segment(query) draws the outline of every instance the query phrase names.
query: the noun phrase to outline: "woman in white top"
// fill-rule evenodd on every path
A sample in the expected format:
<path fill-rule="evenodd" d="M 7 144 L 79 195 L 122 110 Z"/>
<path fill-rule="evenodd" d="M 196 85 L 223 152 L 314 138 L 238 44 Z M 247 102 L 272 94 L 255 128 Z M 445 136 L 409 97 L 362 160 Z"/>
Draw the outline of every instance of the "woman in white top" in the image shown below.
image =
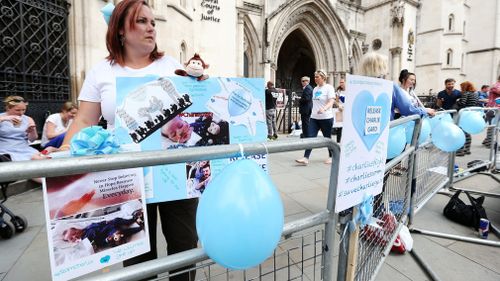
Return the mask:
<path fill-rule="evenodd" d="M 164 56 L 164 53 L 158 50 L 156 42 L 155 16 L 145 0 L 123 0 L 118 3 L 114 9 L 110 19 L 106 36 L 106 43 L 109 54 L 107 58 L 99 63 L 87 74 L 79 96 L 80 106 L 78 113 L 67 132 L 61 150 L 69 149 L 69 144 L 73 135 L 88 126 L 97 125 L 101 115 L 107 120 L 109 130 L 114 127 L 116 104 L 116 77 L 142 77 L 150 75 L 159 76 L 173 76 L 175 70 L 184 68 L 171 57 Z M 198 198 L 147 204 L 148 221 L 151 251 L 124 262 L 126 266 L 158 258 L 156 238 L 158 214 L 159 212 L 163 234 L 167 242 L 167 250 L 169 255 L 197 247 L 198 239 L 195 224 Z M 196 270 L 170 277 L 170 280 L 195 280 Z M 175 271 L 187 269 L 183 268 Z"/>
<path fill-rule="evenodd" d="M 316 70 L 314 78 L 317 85 L 314 89 L 312 98 L 313 104 L 312 112 L 309 123 L 309 129 L 307 137 L 316 137 L 319 131 L 321 131 L 324 137 L 331 138 L 334 115 L 332 108 L 335 102 L 335 90 L 332 85 L 326 83 L 327 77 L 326 72 L 322 70 Z M 311 153 L 311 149 L 307 149 L 304 154 L 303 158 L 294 160 L 300 164 L 307 165 L 309 162 L 309 158 Z M 323 162 L 326 164 L 331 164 L 332 151 L 329 150 L 329 157 Z"/>
<path fill-rule="evenodd" d="M 418 107 L 423 107 L 423 105 L 419 99 L 416 95 L 414 91 L 416 84 L 416 76 L 414 73 L 410 72 L 406 69 L 403 69 L 400 73 L 399 78 L 400 86 L 403 91 L 407 96 L 413 106 Z"/>
<path fill-rule="evenodd" d="M 54 147 L 59 147 L 64 139 L 65 133 L 69 127 L 73 119 L 77 115 L 78 107 L 74 102 L 68 101 L 63 104 L 61 108 L 61 112 L 49 115 L 46 120 L 44 126 L 41 141 L 42 149 L 49 146 Z"/>

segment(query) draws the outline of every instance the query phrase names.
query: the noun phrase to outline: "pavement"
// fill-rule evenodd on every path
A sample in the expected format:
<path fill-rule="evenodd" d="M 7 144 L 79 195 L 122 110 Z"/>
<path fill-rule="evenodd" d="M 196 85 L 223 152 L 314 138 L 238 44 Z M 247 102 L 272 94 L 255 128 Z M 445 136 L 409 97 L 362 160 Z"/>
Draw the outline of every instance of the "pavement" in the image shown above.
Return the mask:
<path fill-rule="evenodd" d="M 39 187 L 9 198 L 6 205 L 16 213 L 22 214 L 27 218 L 29 226 L 23 233 L 17 234 L 8 240 L 0 240 L 0 281 L 37 280 L 51 280 L 46 230 L 43 207 L 42 191 Z M 317 149 L 312 152 L 310 163 L 307 167 L 295 165 L 294 159 L 302 157 L 302 151 L 295 151 L 270 155 L 269 160 L 270 175 L 281 193 L 285 209 L 285 221 L 287 222 L 310 215 L 323 210 L 326 205 L 329 174 L 328 165 L 322 164 L 327 154 L 326 149 Z M 436 275 L 442 280 L 491 280 L 500 281 L 500 248 L 416 234 L 412 234 L 415 249 L 425 262 L 429 264 Z M 471 228 L 465 227 L 448 220 L 442 215 L 442 210 L 449 199 L 446 195 L 436 194 L 415 217 L 414 227 L 435 231 L 477 238 L 479 234 Z M 430 280 L 409 253 L 401 255 L 389 254 L 375 279 L 376 280 Z M 455 187 L 463 187 L 500 193 L 500 184 L 488 176 L 477 175 L 456 183 Z M 462 167 L 466 167 L 467 162 L 477 159 L 488 159 L 489 150 L 480 145 L 484 135 L 473 135 L 472 154 L 464 157 L 458 157 L 456 162 Z M 487 197 L 484 204 L 490 221 L 500 226 L 500 202 L 498 198 Z M 491 232 L 488 238 L 493 241 L 499 241 Z M 113 270 L 122 266 L 116 265 L 104 270 Z M 162 241 L 158 247 L 164 247 L 166 242 Z M 281 135 L 277 142 L 288 136 Z"/>

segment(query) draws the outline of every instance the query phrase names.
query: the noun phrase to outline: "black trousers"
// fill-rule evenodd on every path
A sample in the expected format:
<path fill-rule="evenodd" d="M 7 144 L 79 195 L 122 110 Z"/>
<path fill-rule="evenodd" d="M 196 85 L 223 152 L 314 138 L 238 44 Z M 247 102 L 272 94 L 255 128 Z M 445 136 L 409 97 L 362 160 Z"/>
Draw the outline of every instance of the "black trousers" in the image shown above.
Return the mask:
<path fill-rule="evenodd" d="M 197 246 L 198 239 L 196 229 L 196 213 L 198 202 L 198 198 L 190 199 L 148 204 L 147 203 L 148 226 L 151 248 L 150 252 L 141 255 L 127 260 L 123 262 L 124 266 L 128 266 L 147 261 L 157 259 L 158 255 L 157 248 L 157 229 L 158 213 L 160 216 L 162 232 L 167 242 L 167 250 L 168 254 L 173 254 L 198 247 Z M 170 277 L 170 281 L 194 281 L 195 277 L 196 271 L 189 271 L 191 272 Z M 170 274 L 187 269 L 194 265 L 192 265 L 170 272 Z M 155 276 L 144 276 L 146 279 Z"/>
<path fill-rule="evenodd" d="M 301 114 L 301 120 L 302 126 L 301 124 L 302 134 L 301 138 L 306 138 L 308 135 L 309 129 L 310 115 Z"/>

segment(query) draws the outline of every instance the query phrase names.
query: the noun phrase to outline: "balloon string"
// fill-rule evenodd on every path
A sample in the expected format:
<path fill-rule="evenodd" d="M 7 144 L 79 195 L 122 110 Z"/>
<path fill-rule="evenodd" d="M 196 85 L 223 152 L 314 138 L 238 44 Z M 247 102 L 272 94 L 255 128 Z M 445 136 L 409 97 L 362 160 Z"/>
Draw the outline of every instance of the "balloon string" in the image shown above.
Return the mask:
<path fill-rule="evenodd" d="M 240 143 L 238 144 L 240 148 L 240 154 L 242 158 L 245 158 L 244 149 L 242 144 Z"/>
<path fill-rule="evenodd" d="M 262 143 L 261 143 L 264 147 L 266 151 L 266 155 L 270 153 L 269 152 L 267 146 L 265 142 L 264 142 Z"/>

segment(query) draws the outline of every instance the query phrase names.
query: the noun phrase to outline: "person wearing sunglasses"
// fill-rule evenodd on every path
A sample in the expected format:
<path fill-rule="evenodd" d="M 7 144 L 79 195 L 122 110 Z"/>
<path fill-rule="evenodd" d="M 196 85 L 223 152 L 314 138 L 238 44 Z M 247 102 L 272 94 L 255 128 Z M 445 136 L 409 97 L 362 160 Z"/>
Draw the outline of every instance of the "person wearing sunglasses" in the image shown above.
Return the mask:
<path fill-rule="evenodd" d="M 28 103 L 20 96 L 8 96 L 3 101 L 5 109 L 5 113 L 0 113 L 0 154 L 9 154 L 13 162 L 16 161 L 30 160 L 33 155 L 38 153 L 37 150 L 30 146 L 30 143 L 38 138 L 38 134 L 36 129 L 36 125 L 33 119 L 25 114 Z"/>

